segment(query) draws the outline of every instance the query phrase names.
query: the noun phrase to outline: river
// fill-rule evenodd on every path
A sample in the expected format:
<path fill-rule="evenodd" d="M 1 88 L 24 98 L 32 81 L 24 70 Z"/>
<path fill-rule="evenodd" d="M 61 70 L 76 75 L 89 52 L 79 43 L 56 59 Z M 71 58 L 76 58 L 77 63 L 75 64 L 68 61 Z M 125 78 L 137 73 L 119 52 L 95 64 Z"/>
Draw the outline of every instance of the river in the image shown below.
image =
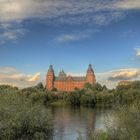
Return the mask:
<path fill-rule="evenodd" d="M 56 140 L 76 140 L 78 136 L 78 132 L 79 133 L 86 139 L 88 135 L 89 132 L 94 130 L 99 129 L 105 130 L 105 125 L 109 122 L 106 122 L 112 118 L 111 110 L 110 109 L 102 108 L 95 109 L 87 107 L 81 107 L 63 106 L 53 106 L 49 108 L 52 114 L 54 123 L 55 134 L 53 139 Z"/>

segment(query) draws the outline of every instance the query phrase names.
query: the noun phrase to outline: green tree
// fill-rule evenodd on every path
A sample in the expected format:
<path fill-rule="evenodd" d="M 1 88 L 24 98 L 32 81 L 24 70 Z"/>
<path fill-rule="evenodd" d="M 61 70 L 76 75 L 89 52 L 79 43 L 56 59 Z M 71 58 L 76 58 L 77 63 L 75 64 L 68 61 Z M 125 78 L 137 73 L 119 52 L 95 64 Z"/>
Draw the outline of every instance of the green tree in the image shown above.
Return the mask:
<path fill-rule="evenodd" d="M 44 91 L 44 87 L 42 82 L 39 82 L 35 87 L 38 89 L 43 89 Z"/>
<path fill-rule="evenodd" d="M 103 86 L 102 88 L 101 84 L 97 83 L 94 85 L 93 84 L 92 90 L 95 91 L 102 91 L 103 90 Z"/>
<path fill-rule="evenodd" d="M 84 89 L 88 90 L 91 89 L 92 89 L 92 85 L 89 83 L 85 83 L 84 85 Z"/>

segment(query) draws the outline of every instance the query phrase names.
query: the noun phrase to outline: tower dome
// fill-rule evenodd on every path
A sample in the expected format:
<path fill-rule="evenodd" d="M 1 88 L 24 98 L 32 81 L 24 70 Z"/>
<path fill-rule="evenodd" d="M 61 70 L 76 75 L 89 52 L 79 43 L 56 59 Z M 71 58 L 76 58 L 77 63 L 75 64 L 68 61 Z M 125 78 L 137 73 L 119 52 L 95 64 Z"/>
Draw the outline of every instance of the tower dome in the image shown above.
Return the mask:
<path fill-rule="evenodd" d="M 53 65 L 50 65 L 48 71 L 53 72 L 54 72 L 53 67 Z"/>
<path fill-rule="evenodd" d="M 93 72 L 93 69 L 91 64 L 89 64 L 87 71 L 87 72 L 91 72 L 89 71 Z"/>

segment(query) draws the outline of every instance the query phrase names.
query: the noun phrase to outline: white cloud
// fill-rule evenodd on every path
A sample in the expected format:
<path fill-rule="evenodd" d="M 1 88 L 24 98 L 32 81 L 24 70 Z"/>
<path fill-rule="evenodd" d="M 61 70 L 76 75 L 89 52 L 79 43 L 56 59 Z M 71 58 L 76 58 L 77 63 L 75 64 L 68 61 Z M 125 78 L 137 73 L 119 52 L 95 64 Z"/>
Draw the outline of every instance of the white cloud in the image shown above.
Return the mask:
<path fill-rule="evenodd" d="M 136 49 L 136 57 L 140 57 L 140 48 L 136 48 L 135 51 Z"/>
<path fill-rule="evenodd" d="M 56 41 L 61 43 L 73 41 L 77 41 L 83 39 L 81 40 L 91 37 L 91 35 L 93 35 L 95 33 L 100 32 L 98 30 L 94 30 L 90 29 L 92 30 L 87 30 L 79 32 L 75 32 L 70 34 L 63 34 L 57 37 L 56 40 Z"/>
<path fill-rule="evenodd" d="M 41 76 L 40 78 L 40 73 L 37 73 L 33 75 L 28 75 L 19 71 L 15 68 L 11 67 L 0 67 L 0 84 L 6 84 L 18 86 L 20 88 L 28 87 L 30 86 L 34 86 L 41 81 L 42 81 Z"/>
<path fill-rule="evenodd" d="M 123 80 L 132 80 L 138 77 L 139 75 L 140 77 L 140 70 L 138 69 L 122 69 L 118 70 L 112 71 L 112 74 L 109 78 L 109 80 L 118 80 L 116 81 Z"/>
<path fill-rule="evenodd" d="M 90 18 L 94 17 L 95 14 L 95 16 L 99 13 L 103 13 L 103 11 L 110 11 L 111 14 L 112 12 L 112 17 L 109 18 L 113 18 L 117 10 L 119 13 L 120 8 L 124 10 L 127 9 L 135 9 L 140 8 L 140 4 L 139 0 L 113 0 L 115 1 L 107 0 L 106 1 L 100 0 L 102 1 L 94 0 L 79 0 L 77 1 L 73 0 L 69 1 L 65 0 L 26 0 L 2 0 L 4 1 L 0 1 L 0 11 L 1 9 L 0 16 L 0 21 L 3 22 L 28 19 L 29 18 L 49 18 L 64 17 L 66 21 L 69 17 L 79 15 L 81 14 L 78 19 L 77 22 L 81 16 L 81 19 L 83 15 L 88 14 L 88 16 L 91 14 Z M 98 17 L 97 20 L 98 21 L 102 22 L 106 19 L 102 19 L 104 18 L 100 16 L 100 20 Z M 67 16 L 65 18 L 65 15 L 69 15 Z M 78 17 L 75 17 L 75 21 L 76 19 Z M 84 19 L 86 18 L 84 17 L 83 17 Z"/>
<path fill-rule="evenodd" d="M 65 42 L 74 41 L 80 40 L 83 39 L 90 37 L 89 36 L 85 34 L 63 34 L 65 35 L 60 35 L 56 40 L 61 43 Z"/>
<path fill-rule="evenodd" d="M 104 7 L 103 6 L 101 3 L 100 3 L 96 1 L 88 1 L 84 0 L 78 1 L 71 0 L 73 1 L 59 0 L 35 0 L 37 1 L 31 0 L 23 0 L 25 1 L 20 0 L 16 0 L 8 1 L 10 0 L 0 1 L 0 7 L 1 11 L 0 16 L 1 21 L 8 21 L 19 20 L 23 20 L 28 18 L 41 17 L 49 17 L 47 18 L 53 17 L 64 16 L 62 15 L 68 14 L 72 15 L 77 14 L 82 14 L 86 12 L 91 12 L 96 11 Z"/>
<path fill-rule="evenodd" d="M 140 9 L 140 1 L 138 0 L 84 0 L 76 0 L 78 1 L 73 0 L 67 1 L 69 0 L 0 0 L 0 25 L 3 30 L 7 30 L 1 34 L 0 39 L 1 44 L 6 42 L 7 41 L 14 41 L 25 33 L 23 28 L 19 28 L 18 26 L 16 30 L 11 26 L 14 26 L 13 23 L 17 23 L 22 24 L 23 21 L 30 19 L 34 19 L 38 18 L 47 20 L 47 23 L 49 23 L 57 25 L 62 23 L 65 24 L 84 24 L 95 25 L 95 24 L 100 26 L 102 25 L 106 25 L 112 22 L 112 21 L 116 21 L 121 19 L 125 17 L 124 13 L 127 10 Z M 78 37 L 74 35 L 68 34 L 59 39 L 57 39 L 61 41 L 64 37 L 64 40 L 77 40 L 81 37 Z M 8 23 L 12 23 L 11 25 Z"/>
<path fill-rule="evenodd" d="M 11 24 L 9 23 L 2 23 L 0 26 L 2 29 L 7 29 L 11 27 Z"/>
<path fill-rule="evenodd" d="M 40 73 L 36 73 L 35 75 L 30 77 L 28 80 L 30 82 L 32 82 L 37 81 L 40 77 Z"/>
<path fill-rule="evenodd" d="M 122 0 L 115 3 L 116 8 L 119 8 L 125 10 L 139 9 L 140 9 L 140 0 Z"/>
<path fill-rule="evenodd" d="M 59 42 L 63 42 L 72 41 L 79 40 L 81 38 L 75 35 L 70 34 L 66 34 L 64 35 L 59 36 L 56 40 Z"/>
<path fill-rule="evenodd" d="M 24 29 L 11 29 L 9 30 L 5 30 L 0 36 L 0 43 L 3 44 L 7 42 L 7 41 L 11 41 L 15 42 L 19 37 L 24 35 L 25 31 Z"/>
<path fill-rule="evenodd" d="M 0 23 L 0 28 L 1 32 L 0 37 L 0 44 L 5 44 L 5 43 L 10 41 L 15 42 L 16 42 L 18 38 L 22 37 L 25 33 L 26 32 L 25 29 L 24 29 L 20 27 L 17 26 L 20 24 L 16 23 L 15 24 L 11 23 L 2 23 L 1 25 Z"/>
<path fill-rule="evenodd" d="M 136 68 L 130 68 L 128 69 L 121 69 L 109 71 L 101 73 L 97 73 L 95 74 L 96 76 L 97 81 L 103 85 L 105 84 L 108 88 L 113 88 L 117 86 L 118 84 L 118 82 L 126 80 L 131 80 L 129 81 L 138 80 L 140 79 L 140 69 Z"/>

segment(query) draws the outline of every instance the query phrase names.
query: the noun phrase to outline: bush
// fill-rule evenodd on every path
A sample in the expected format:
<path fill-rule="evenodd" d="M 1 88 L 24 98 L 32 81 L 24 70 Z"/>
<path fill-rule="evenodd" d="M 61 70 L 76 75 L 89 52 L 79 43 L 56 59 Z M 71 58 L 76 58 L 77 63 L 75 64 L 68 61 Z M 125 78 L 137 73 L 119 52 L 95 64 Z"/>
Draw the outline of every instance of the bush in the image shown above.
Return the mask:
<path fill-rule="evenodd" d="M 16 87 L 15 87 L 8 85 L 0 85 L 0 94 L 4 94 L 9 93 L 9 90 L 11 94 L 12 93 L 18 92 L 18 88 Z"/>
<path fill-rule="evenodd" d="M 53 132 L 53 126 L 50 114 L 49 113 L 45 107 L 40 104 L 31 104 L 33 103 L 29 100 L 31 99 L 23 98 L 23 96 L 16 94 L 1 94 L 0 97 L 0 139 L 5 140 L 24 140 L 22 139 L 31 140 L 39 140 L 37 139 L 45 140 L 49 140 L 52 138 Z"/>
<path fill-rule="evenodd" d="M 95 98 L 94 94 L 84 94 L 81 96 L 81 100 L 80 100 L 82 105 L 89 106 L 95 106 Z"/>
<path fill-rule="evenodd" d="M 68 101 L 73 105 L 80 105 L 80 98 L 81 96 L 78 92 L 74 91 L 70 93 L 69 93 L 68 97 Z"/>

